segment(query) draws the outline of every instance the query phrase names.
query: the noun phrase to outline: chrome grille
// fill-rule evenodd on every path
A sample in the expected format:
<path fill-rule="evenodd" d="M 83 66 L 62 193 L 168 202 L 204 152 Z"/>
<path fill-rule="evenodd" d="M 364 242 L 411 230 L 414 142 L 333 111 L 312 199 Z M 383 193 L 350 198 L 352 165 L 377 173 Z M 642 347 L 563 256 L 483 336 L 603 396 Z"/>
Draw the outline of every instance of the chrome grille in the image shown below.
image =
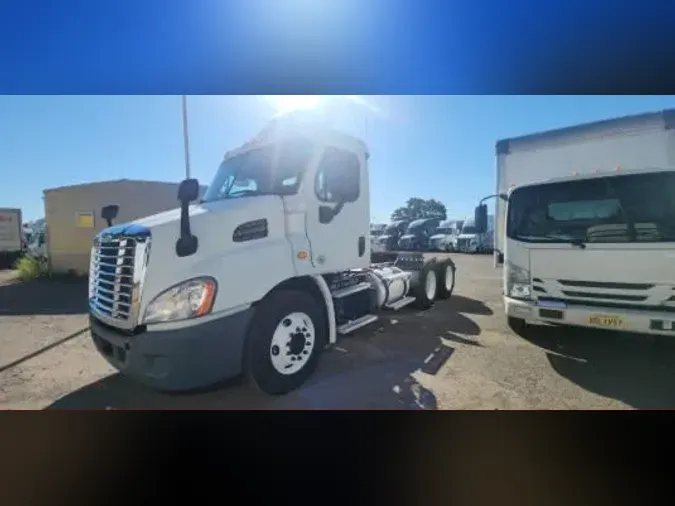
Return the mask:
<path fill-rule="evenodd" d="M 458 249 L 468 249 L 470 245 L 470 239 L 468 238 L 461 238 L 457 239 L 457 245 Z"/>
<path fill-rule="evenodd" d="M 142 270 L 146 259 L 137 257 L 144 256 L 148 250 L 139 246 L 145 242 L 145 238 L 112 236 L 100 236 L 95 239 L 92 254 L 90 274 L 90 307 L 96 316 L 107 323 L 127 329 L 132 328 L 136 325 L 140 300 L 139 291 L 141 274 L 137 270 Z"/>
<path fill-rule="evenodd" d="M 648 283 L 640 283 L 621 281 L 613 282 L 586 280 L 544 279 L 533 277 L 532 282 L 532 288 L 538 300 L 553 300 L 572 305 L 581 305 L 615 307 L 621 307 L 629 309 L 644 309 L 675 310 L 675 287 L 666 284 Z"/>

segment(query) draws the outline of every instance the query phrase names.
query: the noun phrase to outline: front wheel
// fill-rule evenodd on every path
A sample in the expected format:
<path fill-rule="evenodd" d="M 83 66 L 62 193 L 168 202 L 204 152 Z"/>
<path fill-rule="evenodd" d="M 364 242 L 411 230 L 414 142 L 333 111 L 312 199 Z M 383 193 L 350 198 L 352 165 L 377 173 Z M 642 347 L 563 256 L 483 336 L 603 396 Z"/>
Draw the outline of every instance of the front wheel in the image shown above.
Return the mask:
<path fill-rule="evenodd" d="M 320 355 L 327 342 L 327 326 L 322 308 L 312 296 L 304 292 L 292 290 L 281 290 L 271 294 L 262 301 L 256 311 L 255 318 L 248 332 L 245 370 L 250 383 L 259 390 L 270 395 L 278 395 L 287 393 L 300 387 L 311 375 L 317 367 Z"/>

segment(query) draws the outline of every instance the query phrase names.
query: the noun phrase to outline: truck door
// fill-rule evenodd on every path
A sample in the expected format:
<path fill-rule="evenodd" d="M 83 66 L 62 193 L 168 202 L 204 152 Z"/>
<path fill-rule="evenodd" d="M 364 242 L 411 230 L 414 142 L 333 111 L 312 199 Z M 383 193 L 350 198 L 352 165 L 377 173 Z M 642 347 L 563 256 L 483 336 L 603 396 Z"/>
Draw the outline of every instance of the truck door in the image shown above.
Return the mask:
<path fill-rule="evenodd" d="M 318 159 L 313 172 L 307 180 L 304 190 L 308 205 L 306 219 L 307 235 L 311 250 L 311 260 L 315 269 L 320 272 L 335 272 L 352 268 L 367 267 L 370 262 L 370 245 L 369 236 L 370 222 L 368 182 L 364 154 L 358 154 L 345 148 L 326 146 Z"/>

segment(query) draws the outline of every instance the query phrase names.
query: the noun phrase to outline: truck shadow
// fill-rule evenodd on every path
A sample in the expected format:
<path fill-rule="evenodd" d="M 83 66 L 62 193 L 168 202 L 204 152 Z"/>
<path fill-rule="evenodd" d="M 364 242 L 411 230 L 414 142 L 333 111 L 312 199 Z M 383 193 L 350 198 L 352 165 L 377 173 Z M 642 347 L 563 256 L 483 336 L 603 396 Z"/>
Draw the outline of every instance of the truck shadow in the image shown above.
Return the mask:
<path fill-rule="evenodd" d="M 493 311 L 483 302 L 475 299 L 453 294 L 450 300 L 451 308 L 458 313 L 465 313 L 469 314 L 489 316 L 493 314 Z"/>
<path fill-rule="evenodd" d="M 449 301 L 445 301 L 422 313 L 409 310 L 389 314 L 371 327 L 339 340 L 337 344 L 325 353 L 316 374 L 301 388 L 285 396 L 269 397 L 247 388 L 239 378 L 202 391 L 179 394 L 158 393 L 116 374 L 106 377 L 67 395 L 53 403 L 46 409 L 437 409 L 438 403 L 435 394 L 423 386 L 416 377 L 418 372 L 434 376 L 454 353 L 454 347 L 443 344 L 442 338 L 454 333 L 477 335 L 481 332 L 476 324 L 464 316 L 451 310 Z"/>
<path fill-rule="evenodd" d="M 59 280 L 39 280 L 27 282 L 21 282 L 16 279 L 0 285 L 0 316 L 49 315 L 57 315 L 82 314 L 87 312 L 87 282 L 80 279 L 68 280 L 57 279 Z"/>
<path fill-rule="evenodd" d="M 635 408 L 650 409 L 675 407 L 675 342 L 670 337 L 654 338 L 649 336 L 570 327 L 533 327 L 521 336 L 530 342 L 546 350 L 548 360 L 557 373 L 590 392 L 618 400 Z"/>

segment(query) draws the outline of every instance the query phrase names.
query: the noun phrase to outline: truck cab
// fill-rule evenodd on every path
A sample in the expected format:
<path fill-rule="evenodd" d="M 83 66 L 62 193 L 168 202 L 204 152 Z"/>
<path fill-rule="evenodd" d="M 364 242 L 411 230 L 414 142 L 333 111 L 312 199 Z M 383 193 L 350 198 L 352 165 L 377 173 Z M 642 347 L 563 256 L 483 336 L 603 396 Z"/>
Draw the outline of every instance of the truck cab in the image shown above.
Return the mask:
<path fill-rule="evenodd" d="M 672 196 L 675 191 L 675 169 L 641 168 L 598 171 L 518 186 L 500 197 L 506 203 L 506 214 L 503 283 L 505 310 L 512 327 L 521 330 L 529 323 L 560 324 L 602 328 L 648 334 L 675 335 L 675 275 L 671 267 L 675 252 L 675 207 Z M 486 209 L 484 205 L 475 209 L 478 228 L 486 227 Z"/>
<path fill-rule="evenodd" d="M 432 218 L 423 218 L 411 222 L 408 227 L 404 235 L 401 236 L 398 242 L 399 249 L 403 251 L 425 251 L 428 247 L 430 238 L 439 226 L 440 220 Z"/>
<path fill-rule="evenodd" d="M 488 215 L 486 228 L 483 230 L 478 230 L 473 216 L 466 219 L 463 223 L 460 233 L 454 239 L 454 247 L 456 251 L 474 254 L 488 251 L 492 247 L 494 230 L 494 220 L 493 216 Z"/>
<path fill-rule="evenodd" d="M 447 252 L 452 251 L 455 245 L 457 236 L 458 236 L 461 229 L 461 223 L 453 220 L 447 220 L 441 223 L 429 239 L 429 249 L 432 251 L 445 251 Z"/>
<path fill-rule="evenodd" d="M 393 221 L 393 222 L 386 226 L 382 235 L 380 235 L 376 241 L 378 250 L 381 251 L 393 251 L 397 250 L 400 237 L 404 234 L 410 222 L 406 220 Z"/>
<path fill-rule="evenodd" d="M 300 386 L 313 373 L 322 350 L 342 335 L 376 321 L 378 309 L 397 310 L 413 302 L 422 308 L 430 307 L 435 299 L 449 297 L 454 287 L 455 265 L 450 261 L 424 262 L 422 258 L 411 256 L 371 266 L 368 149 L 362 141 L 332 130 L 299 123 L 276 121 L 245 145 L 226 153 L 201 201 L 196 202 L 200 187 L 194 178 L 181 182 L 178 197 L 180 208 L 123 224 L 113 225 L 118 206 L 104 206 L 102 216 L 110 225 L 96 236 L 92 249 L 89 282 L 89 311 L 92 338 L 99 352 L 124 375 L 159 390 L 186 391 L 206 386 L 243 373 L 251 384 L 267 394 L 283 394 Z"/>

